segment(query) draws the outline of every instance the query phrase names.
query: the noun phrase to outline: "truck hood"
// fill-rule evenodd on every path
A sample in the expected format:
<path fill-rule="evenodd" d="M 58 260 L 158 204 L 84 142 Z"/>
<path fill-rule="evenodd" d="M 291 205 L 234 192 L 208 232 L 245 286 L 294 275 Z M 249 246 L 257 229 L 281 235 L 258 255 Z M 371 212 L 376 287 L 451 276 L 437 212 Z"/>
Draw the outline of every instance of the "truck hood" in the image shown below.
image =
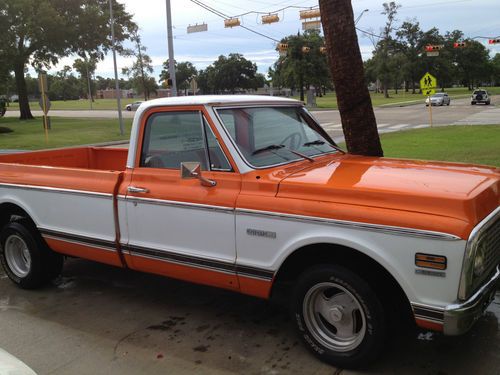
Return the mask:
<path fill-rule="evenodd" d="M 416 161 L 344 155 L 324 162 L 317 162 L 304 169 L 291 174 L 280 182 L 277 197 L 336 203 L 352 206 L 378 208 L 435 215 L 457 219 L 468 223 L 473 226 L 479 222 L 500 204 L 500 169 L 491 167 L 451 163 Z"/>

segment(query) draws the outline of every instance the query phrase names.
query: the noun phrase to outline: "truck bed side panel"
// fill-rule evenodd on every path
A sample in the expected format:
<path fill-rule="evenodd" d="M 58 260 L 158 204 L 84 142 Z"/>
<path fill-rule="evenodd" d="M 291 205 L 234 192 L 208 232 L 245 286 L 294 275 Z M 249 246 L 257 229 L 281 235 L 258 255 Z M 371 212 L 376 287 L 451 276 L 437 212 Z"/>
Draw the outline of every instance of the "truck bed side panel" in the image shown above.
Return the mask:
<path fill-rule="evenodd" d="M 51 248 L 55 251 L 65 254 L 98 261 L 109 264 L 122 265 L 116 247 L 116 241 L 113 192 L 121 172 L 31 166 L 7 164 L 0 164 L 0 204 L 5 203 L 15 204 L 27 212 L 35 223 Z"/>

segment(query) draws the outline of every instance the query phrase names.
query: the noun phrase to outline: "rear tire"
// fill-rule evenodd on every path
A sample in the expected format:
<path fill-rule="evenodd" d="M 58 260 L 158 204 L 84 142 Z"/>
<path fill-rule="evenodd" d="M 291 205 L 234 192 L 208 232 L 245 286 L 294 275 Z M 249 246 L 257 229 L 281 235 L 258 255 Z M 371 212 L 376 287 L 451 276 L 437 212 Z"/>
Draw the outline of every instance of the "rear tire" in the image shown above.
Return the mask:
<path fill-rule="evenodd" d="M 34 289 L 43 286 L 60 275 L 63 265 L 63 256 L 53 252 L 47 247 L 37 230 L 28 220 L 23 220 L 8 223 L 0 233 L 0 261 L 9 279 L 21 288 L 26 289 Z"/>
<path fill-rule="evenodd" d="M 346 268 L 334 265 L 321 265 L 310 268 L 303 273 L 298 280 L 294 292 L 292 310 L 297 332 L 308 349 L 322 361 L 344 368 L 353 368 L 364 367 L 375 359 L 383 348 L 387 334 L 387 327 L 383 308 L 376 294 L 367 282 Z"/>

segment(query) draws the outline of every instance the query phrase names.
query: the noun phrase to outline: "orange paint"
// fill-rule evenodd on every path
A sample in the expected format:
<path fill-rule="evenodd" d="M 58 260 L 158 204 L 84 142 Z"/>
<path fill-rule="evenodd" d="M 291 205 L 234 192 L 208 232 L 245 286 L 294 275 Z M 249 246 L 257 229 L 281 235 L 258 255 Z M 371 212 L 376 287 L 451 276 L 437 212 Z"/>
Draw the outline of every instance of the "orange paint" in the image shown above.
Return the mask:
<path fill-rule="evenodd" d="M 62 240 L 50 238 L 43 236 L 46 242 L 51 249 L 56 252 L 62 254 L 90 260 L 102 263 L 119 267 L 122 267 L 122 263 L 117 252 L 110 251 L 89 246 Z"/>
<path fill-rule="evenodd" d="M 235 274 L 231 274 L 204 269 L 170 262 L 163 260 L 152 259 L 128 254 L 126 255 L 127 263 L 131 264 L 130 268 L 141 271 L 160 275 L 191 282 L 201 284 L 232 290 L 239 290 L 238 280 Z"/>
<path fill-rule="evenodd" d="M 266 299 L 270 297 L 271 290 L 272 288 L 273 282 L 269 280 L 262 280 L 244 276 L 238 275 L 239 282 L 240 286 L 240 291 L 241 293 L 261 298 Z"/>
<path fill-rule="evenodd" d="M 439 332 L 443 332 L 443 323 L 441 323 L 433 322 L 418 318 L 415 318 L 415 319 L 417 326 L 421 328 Z"/>

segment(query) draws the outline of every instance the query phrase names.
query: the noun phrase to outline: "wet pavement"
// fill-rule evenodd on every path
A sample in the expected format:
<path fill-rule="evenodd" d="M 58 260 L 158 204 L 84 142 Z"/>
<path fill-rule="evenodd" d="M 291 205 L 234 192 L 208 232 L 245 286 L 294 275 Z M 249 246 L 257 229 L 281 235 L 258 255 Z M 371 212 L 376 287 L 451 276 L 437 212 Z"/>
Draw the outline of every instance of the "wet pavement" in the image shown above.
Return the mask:
<path fill-rule="evenodd" d="M 0 274 L 0 347 L 18 357 L 39 374 L 294 374 L 425 374 L 431 375 L 462 374 L 500 375 L 500 290 L 495 300 L 470 333 L 460 337 L 446 337 L 428 332 L 408 332 L 396 335 L 391 341 L 379 361 L 366 370 L 356 372 L 338 369 L 320 362 L 309 353 L 296 338 L 287 311 L 262 300 L 225 291 L 75 259 L 66 262 L 63 276 L 57 283 L 35 291 L 20 290 L 9 281 L 2 270 Z"/>

